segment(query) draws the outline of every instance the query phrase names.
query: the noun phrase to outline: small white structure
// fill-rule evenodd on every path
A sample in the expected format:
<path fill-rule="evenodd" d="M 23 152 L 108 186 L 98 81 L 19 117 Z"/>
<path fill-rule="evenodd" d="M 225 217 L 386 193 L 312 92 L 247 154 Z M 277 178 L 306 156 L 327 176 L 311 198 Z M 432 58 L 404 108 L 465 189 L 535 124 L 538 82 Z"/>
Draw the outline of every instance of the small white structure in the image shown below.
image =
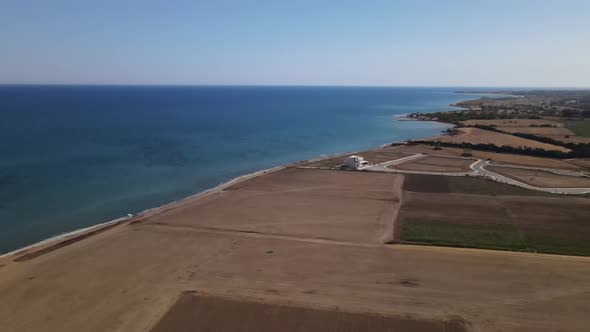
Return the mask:
<path fill-rule="evenodd" d="M 360 156 L 353 155 L 348 157 L 344 160 L 344 166 L 349 169 L 356 170 L 362 169 L 367 166 L 368 166 L 368 161 L 364 160 L 364 158 Z"/>

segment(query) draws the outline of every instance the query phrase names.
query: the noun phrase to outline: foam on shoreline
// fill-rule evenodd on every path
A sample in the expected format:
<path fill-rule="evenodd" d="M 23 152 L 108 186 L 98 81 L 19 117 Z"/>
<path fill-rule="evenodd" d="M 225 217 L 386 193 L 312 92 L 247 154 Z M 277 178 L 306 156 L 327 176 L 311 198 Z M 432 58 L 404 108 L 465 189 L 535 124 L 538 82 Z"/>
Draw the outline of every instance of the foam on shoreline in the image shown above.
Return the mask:
<path fill-rule="evenodd" d="M 216 186 L 203 191 L 163 205 L 147 209 L 135 215 L 117 218 L 109 221 L 86 227 L 69 232 L 57 235 L 46 239 L 6 253 L 0 254 L 0 258 L 25 254 L 38 248 L 49 246 L 67 240 L 75 239 L 77 237 L 81 237 L 88 233 L 95 232 L 128 222 L 129 223 L 139 221 L 144 218 L 163 212 L 171 208 L 187 202 L 188 201 L 201 198 L 222 190 L 237 183 L 263 175 L 277 171 L 286 167 L 300 163 L 300 162 L 279 166 L 242 175 L 231 179 Z M 317 158 L 322 159 L 327 157 Z"/>
<path fill-rule="evenodd" d="M 121 217 L 105 222 L 101 223 L 91 226 L 79 229 L 69 232 L 54 236 L 33 244 L 20 248 L 4 254 L 0 254 L 0 258 L 11 256 L 15 256 L 26 252 L 32 249 L 42 246 L 51 244 L 51 243 L 60 241 L 75 237 L 89 232 L 108 227 L 115 224 L 129 219 L 129 217 Z"/>
<path fill-rule="evenodd" d="M 231 179 L 216 186 L 197 193 L 163 205 L 144 210 L 132 216 L 128 216 L 120 217 L 115 219 L 54 236 L 12 251 L 5 253 L 0 253 L 0 259 L 5 257 L 22 255 L 41 247 L 49 246 L 67 240 L 71 240 L 89 233 L 98 231 L 115 226 L 115 224 L 138 222 L 142 219 L 165 211 L 171 208 L 187 202 L 187 201 L 204 197 L 228 187 L 234 184 L 291 166 L 305 162 L 314 161 L 330 158 L 336 155 L 323 155 L 320 157 L 312 159 L 299 161 L 242 175 Z M 405 142 L 405 141 L 389 143 L 379 146 L 381 148 Z M 441 136 L 439 135 L 433 137 Z"/>
<path fill-rule="evenodd" d="M 146 209 L 135 215 L 122 217 L 87 227 L 82 228 L 69 232 L 57 235 L 21 248 L 6 253 L 0 254 L 0 258 L 4 258 L 12 256 L 19 256 L 28 253 L 37 249 L 51 246 L 67 240 L 71 240 L 93 232 L 96 232 L 122 224 L 127 224 L 135 222 L 139 222 L 143 219 L 160 213 L 184 203 L 207 196 L 220 191 L 234 184 L 283 169 L 287 167 L 299 164 L 305 162 L 320 160 L 333 157 L 334 156 L 323 156 L 313 159 L 300 161 L 254 172 L 242 175 L 231 179 L 216 186 L 186 197 L 171 202 L 157 207 Z"/>

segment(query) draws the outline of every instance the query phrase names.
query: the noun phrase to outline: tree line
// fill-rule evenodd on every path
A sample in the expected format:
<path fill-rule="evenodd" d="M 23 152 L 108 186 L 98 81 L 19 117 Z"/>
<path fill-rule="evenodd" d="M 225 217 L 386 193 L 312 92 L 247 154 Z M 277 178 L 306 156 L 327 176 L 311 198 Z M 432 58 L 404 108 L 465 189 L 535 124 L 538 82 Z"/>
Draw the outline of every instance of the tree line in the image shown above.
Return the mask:
<path fill-rule="evenodd" d="M 572 152 L 565 152 L 554 150 L 546 150 L 538 148 L 522 147 L 514 147 L 502 145 L 501 147 L 494 144 L 452 143 L 446 142 L 424 141 L 411 141 L 415 143 L 435 146 L 438 142 L 441 147 L 451 147 L 464 148 L 481 151 L 501 153 L 508 153 L 541 157 L 562 159 L 573 158 Z"/>
<path fill-rule="evenodd" d="M 499 152 L 506 152 L 520 154 L 553 158 L 590 158 L 590 143 L 578 143 L 564 142 L 549 138 L 532 134 L 518 133 L 513 133 L 505 132 L 496 128 L 495 126 L 480 125 L 472 126 L 479 129 L 497 132 L 531 140 L 563 147 L 570 149 L 570 152 L 565 152 L 554 150 L 546 150 L 538 148 L 517 148 L 506 146 L 497 146 L 494 144 L 473 144 L 469 143 L 457 144 L 453 145 L 463 147 L 465 144 L 472 149 L 477 150 Z M 441 142 L 441 146 L 445 146 L 446 143 Z"/>

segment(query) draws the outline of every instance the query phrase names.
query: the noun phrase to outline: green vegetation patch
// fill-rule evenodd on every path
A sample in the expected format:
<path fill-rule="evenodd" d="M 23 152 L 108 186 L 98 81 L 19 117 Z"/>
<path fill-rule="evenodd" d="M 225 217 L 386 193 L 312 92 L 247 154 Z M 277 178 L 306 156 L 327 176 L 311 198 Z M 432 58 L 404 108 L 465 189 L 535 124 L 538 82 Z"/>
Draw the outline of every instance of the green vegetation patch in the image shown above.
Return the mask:
<path fill-rule="evenodd" d="M 457 193 L 466 194 L 489 195 L 536 196 L 560 196 L 550 193 L 528 189 L 501 183 L 483 178 L 477 177 L 462 177 L 415 174 L 406 174 L 403 189 L 408 191 L 419 192 L 442 193 Z"/>
<path fill-rule="evenodd" d="M 404 224 L 402 241 L 414 242 L 422 244 L 457 247 L 466 247 L 490 249 L 502 249 L 524 251 L 528 251 L 527 245 L 515 228 L 510 225 L 456 225 L 441 223 L 409 223 Z"/>
<path fill-rule="evenodd" d="M 494 225 L 477 224 L 471 225 L 460 225 L 434 222 L 422 223 L 405 222 L 403 226 L 402 242 L 438 246 L 459 247 L 516 251 L 569 255 L 590 256 L 590 241 L 579 239 L 570 239 L 562 237 L 554 237 L 542 234 L 525 233 L 524 237 L 514 226 L 506 224 Z"/>
<path fill-rule="evenodd" d="M 536 234 L 526 234 L 525 238 L 529 247 L 534 249 L 536 252 L 556 254 L 571 255 L 590 256 L 590 241 L 579 239 L 571 239 L 560 237 L 551 237 L 546 235 Z"/>
<path fill-rule="evenodd" d="M 573 131 L 576 135 L 590 137 L 590 120 L 570 120 L 566 121 L 563 121 L 566 127 L 567 128 Z"/>

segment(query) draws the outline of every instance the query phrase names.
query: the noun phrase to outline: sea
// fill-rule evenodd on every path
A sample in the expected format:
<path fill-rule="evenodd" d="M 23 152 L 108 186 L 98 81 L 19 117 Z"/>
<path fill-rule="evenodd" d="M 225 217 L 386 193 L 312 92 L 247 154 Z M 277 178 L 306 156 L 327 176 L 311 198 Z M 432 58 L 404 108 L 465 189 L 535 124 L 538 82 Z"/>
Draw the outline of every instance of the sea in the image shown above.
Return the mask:
<path fill-rule="evenodd" d="M 394 116 L 414 112 L 430 112 L 450 110 L 449 104 L 466 99 L 479 98 L 476 94 L 455 93 L 469 88 L 366 87 L 275 87 L 253 86 L 116 86 L 0 85 L 0 253 L 14 250 L 50 237 L 162 205 L 205 190 L 240 175 L 292 162 L 329 155 L 378 147 L 391 142 L 437 135 L 450 125 L 436 122 L 398 121 Z"/>

